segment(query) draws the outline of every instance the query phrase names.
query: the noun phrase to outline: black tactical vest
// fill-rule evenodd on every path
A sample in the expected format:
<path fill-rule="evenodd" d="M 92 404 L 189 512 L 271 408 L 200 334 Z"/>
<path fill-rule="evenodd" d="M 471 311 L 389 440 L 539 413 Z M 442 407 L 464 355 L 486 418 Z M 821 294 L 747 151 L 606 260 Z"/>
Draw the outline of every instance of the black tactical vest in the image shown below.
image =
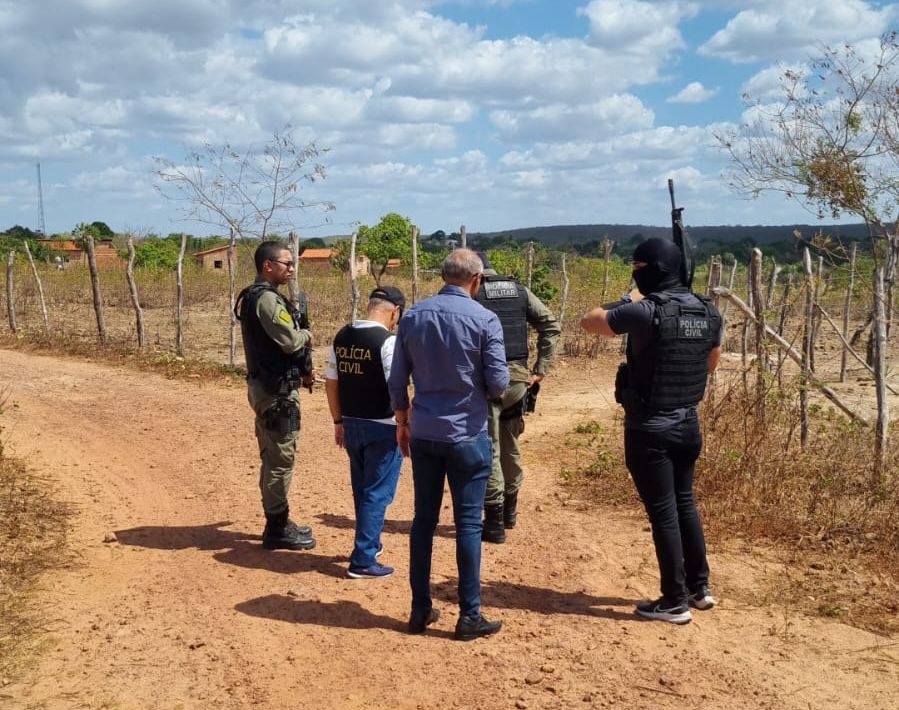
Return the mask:
<path fill-rule="evenodd" d="M 261 294 L 267 290 L 274 292 L 280 302 L 294 319 L 294 328 L 299 328 L 299 323 L 304 315 L 299 311 L 272 286 L 268 284 L 254 283 L 243 290 L 239 295 L 235 304 L 235 312 L 240 322 L 248 376 L 261 381 L 269 391 L 276 391 L 283 380 L 290 374 L 291 370 L 298 370 L 299 375 L 307 374 L 307 363 L 308 349 L 304 348 L 293 354 L 284 353 L 264 330 L 256 314 L 256 305 Z"/>
<path fill-rule="evenodd" d="M 675 300 L 666 292 L 650 294 L 647 298 L 656 304 L 653 320 L 653 333 L 651 342 L 639 355 L 635 355 L 630 342 L 627 354 L 629 386 L 638 392 L 642 411 L 648 412 L 694 406 L 702 400 L 707 380 L 709 352 L 717 345 L 722 317 L 706 296 L 694 294 L 698 302 L 688 304 Z"/>
<path fill-rule="evenodd" d="M 528 357 L 528 329 L 527 316 L 528 298 L 526 288 L 511 277 L 504 277 L 496 275 L 484 276 L 476 297 L 477 301 L 497 315 L 502 327 L 504 339 L 507 363 L 515 363 L 527 367 Z"/>
<path fill-rule="evenodd" d="M 342 416 L 369 419 L 386 419 L 393 416 L 380 350 L 390 334 L 384 327 L 367 327 L 357 328 L 347 325 L 338 332 L 333 343 L 337 366 L 339 399 Z"/>

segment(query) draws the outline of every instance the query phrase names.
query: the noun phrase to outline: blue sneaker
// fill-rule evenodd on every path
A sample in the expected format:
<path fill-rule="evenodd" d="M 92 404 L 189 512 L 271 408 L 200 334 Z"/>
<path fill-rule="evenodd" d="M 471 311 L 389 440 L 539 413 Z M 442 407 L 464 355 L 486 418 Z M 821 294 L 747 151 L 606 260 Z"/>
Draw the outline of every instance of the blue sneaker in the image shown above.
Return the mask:
<path fill-rule="evenodd" d="M 360 579 L 369 579 L 389 577 L 394 573 L 394 568 L 376 563 L 364 568 L 350 566 L 347 573 L 349 578 Z"/>

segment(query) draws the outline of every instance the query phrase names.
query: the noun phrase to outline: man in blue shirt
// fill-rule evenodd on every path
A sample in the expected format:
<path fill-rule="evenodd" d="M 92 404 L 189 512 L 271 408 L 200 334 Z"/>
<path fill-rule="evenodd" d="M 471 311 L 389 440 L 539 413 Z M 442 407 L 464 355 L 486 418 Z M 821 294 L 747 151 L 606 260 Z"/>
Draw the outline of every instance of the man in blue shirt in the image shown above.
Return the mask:
<path fill-rule="evenodd" d="M 487 481 L 492 469 L 492 448 L 487 432 L 488 400 L 498 399 L 509 382 L 501 324 L 497 316 L 473 300 L 479 288 L 484 266 L 475 252 L 459 248 L 445 258 L 442 273 L 445 285 L 438 294 L 413 306 L 400 321 L 388 385 L 397 425 L 397 442 L 404 456 L 412 456 L 415 508 L 410 541 L 410 584 L 412 591 L 412 609 L 408 627 L 409 633 L 421 633 L 439 618 L 439 611 L 433 607 L 430 591 L 430 574 L 433 540 L 439 517 L 445 478 L 449 482 L 455 523 L 460 615 L 454 634 L 457 640 L 469 640 L 498 632 L 502 622 L 489 622 L 480 612 L 480 564 L 483 508 Z M 414 386 L 414 416 L 410 417 L 408 387 L 410 375 Z"/>

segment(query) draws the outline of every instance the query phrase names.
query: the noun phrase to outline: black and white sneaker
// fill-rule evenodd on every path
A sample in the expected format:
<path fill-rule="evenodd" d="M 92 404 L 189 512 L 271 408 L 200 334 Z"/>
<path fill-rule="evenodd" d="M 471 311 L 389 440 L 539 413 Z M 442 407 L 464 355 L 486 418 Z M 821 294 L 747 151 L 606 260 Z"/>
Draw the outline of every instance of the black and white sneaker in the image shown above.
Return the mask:
<path fill-rule="evenodd" d="M 654 620 L 658 620 L 681 625 L 689 623 L 692 619 L 692 616 L 687 605 L 683 604 L 674 605 L 664 599 L 664 597 L 652 601 L 639 602 L 636 606 L 636 613 L 641 617 Z"/>
<path fill-rule="evenodd" d="M 707 586 L 702 586 L 690 594 L 688 600 L 689 605 L 700 610 L 705 610 L 712 609 L 717 603 Z"/>

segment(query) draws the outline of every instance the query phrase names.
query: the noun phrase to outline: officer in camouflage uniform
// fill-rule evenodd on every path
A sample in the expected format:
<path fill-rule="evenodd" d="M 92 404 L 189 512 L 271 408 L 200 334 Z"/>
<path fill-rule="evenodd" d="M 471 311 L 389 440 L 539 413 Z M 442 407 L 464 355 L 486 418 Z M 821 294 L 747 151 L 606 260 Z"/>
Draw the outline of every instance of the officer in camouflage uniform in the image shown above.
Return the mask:
<path fill-rule="evenodd" d="M 266 522 L 263 537 L 263 548 L 301 550 L 312 549 L 316 544 L 310 527 L 297 525 L 289 519 L 288 495 L 292 479 L 300 421 L 298 387 L 301 383 L 310 389 L 314 378 L 311 363 L 311 334 L 305 309 L 305 295 L 301 299 L 300 309 L 295 308 L 277 289 L 292 277 L 295 267 L 291 252 L 282 242 L 262 242 L 254 254 L 257 276 L 255 282 L 241 292 L 234 308 L 240 321 L 248 374 L 248 400 L 255 414 L 255 431 L 259 446 L 261 462 L 259 483 Z"/>
<path fill-rule="evenodd" d="M 479 252 L 484 268 L 484 274 L 476 300 L 499 317 L 503 331 L 510 383 L 503 393 L 499 402 L 490 403 L 488 430 L 493 445 L 493 464 L 485 499 L 485 517 L 482 537 L 485 542 L 500 543 L 505 542 L 505 530 L 514 528 L 517 522 L 518 495 L 523 479 L 518 438 L 524 429 L 524 410 L 528 390 L 543 380 L 556 349 L 561 332 L 557 319 L 531 291 L 512 277 L 502 277 L 493 269 L 485 253 Z M 528 368 L 528 324 L 537 331 L 537 358 L 532 372 Z"/>

